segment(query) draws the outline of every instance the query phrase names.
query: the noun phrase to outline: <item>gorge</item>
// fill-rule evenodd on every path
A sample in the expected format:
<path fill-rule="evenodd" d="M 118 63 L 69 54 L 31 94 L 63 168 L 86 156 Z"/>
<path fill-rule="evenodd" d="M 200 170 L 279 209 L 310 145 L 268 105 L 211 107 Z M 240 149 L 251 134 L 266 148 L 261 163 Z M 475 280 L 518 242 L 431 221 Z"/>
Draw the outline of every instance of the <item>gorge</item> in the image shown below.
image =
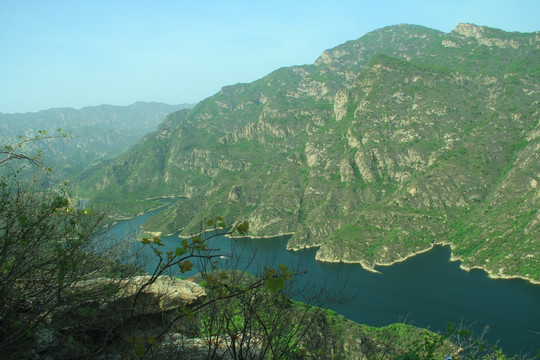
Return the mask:
<path fill-rule="evenodd" d="M 252 82 L 228 85 L 196 104 L 169 105 L 157 102 L 52 109 L 29 113 L 0 115 L 0 358 L 61 359 L 161 358 L 242 359 L 483 359 L 531 359 L 540 353 L 540 32 L 518 33 L 461 22 L 448 33 L 408 23 L 380 28 L 320 53 L 314 63 L 278 68 Z M 13 48 L 6 60 L 52 48 L 55 61 L 47 63 L 45 56 L 31 56 L 32 70 L 23 58 L 8 68 L 5 110 L 15 89 L 25 87 L 22 109 L 36 109 L 42 95 L 70 104 L 62 91 L 97 86 L 97 97 L 83 97 L 89 102 L 109 94 L 125 104 L 131 90 L 157 101 L 179 98 L 191 65 L 209 60 L 196 85 L 216 81 L 225 61 L 224 40 L 209 59 L 203 59 L 208 42 L 196 40 L 186 47 L 184 32 L 195 39 L 206 30 L 189 31 L 179 20 L 190 6 L 182 5 L 180 14 L 170 10 L 167 3 L 169 24 L 160 11 L 143 13 L 140 22 L 125 14 L 132 6 L 109 18 L 116 27 L 82 52 L 79 47 L 84 41 L 58 21 L 59 37 L 43 37 L 37 42 L 16 39 L 17 31 L 11 31 Z M 250 33 L 249 41 L 230 35 L 219 25 L 219 39 L 254 45 L 266 40 Z M 11 22 L 11 28 L 26 34 L 44 15 L 29 22 Z M 57 48 L 49 42 L 65 35 L 78 44 Z M 53 65 L 64 70 L 48 80 L 32 75 L 34 70 L 53 73 Z M 209 20 L 206 8 L 202 21 L 194 11 L 188 21 L 205 28 Z M 88 39 L 99 33 L 95 15 L 89 15 Z M 92 69 L 70 65 L 89 59 Z M 116 92 L 113 80 L 123 73 L 124 78 Z M 121 26 L 124 17 L 137 27 Z M 331 33 L 330 22 L 318 30 Z M 56 49 L 70 53 L 80 51 L 74 59 Z M 57 26 L 41 26 L 44 34 Z M 168 24 L 159 34 L 150 30 Z M 99 13 L 115 14 L 110 6 Z M 30 95 L 34 86 L 44 94 Z M 147 61 L 141 55 L 154 48 Z M 208 239 L 209 230 L 221 231 Z M 25 85 L 21 73 L 33 82 Z"/>
<path fill-rule="evenodd" d="M 459 24 L 450 34 L 414 25 L 400 25 L 383 28 L 324 52 L 314 64 L 281 68 L 254 82 L 229 86 L 192 107 L 140 102 L 126 108 L 106 106 L 80 109 L 58 109 L 32 114 L 0 115 L 6 143 L 17 133 L 10 118 L 24 126 L 27 118 L 37 116 L 47 123 L 50 115 L 64 119 L 57 127 L 69 128 L 70 121 L 84 114 L 79 128 L 92 134 L 83 143 L 55 144 L 44 150 L 63 166 L 58 176 L 70 176 L 76 198 L 88 200 L 88 207 L 110 210 L 110 222 L 126 218 L 111 228 L 122 238 L 143 222 L 144 231 L 161 236 L 168 251 L 178 246 L 178 237 L 197 233 L 205 219 L 221 216 L 227 224 L 248 220 L 251 239 L 217 238 L 212 246 L 224 252 L 219 266 L 258 273 L 263 267 L 284 264 L 309 274 L 298 284 L 306 290 L 292 299 L 304 300 L 314 291 L 343 295 L 339 302 L 322 304 L 359 323 L 382 327 L 399 321 L 443 332 L 446 321 L 471 327 L 477 335 L 489 325 L 488 338 L 512 354 L 533 354 L 539 342 L 540 260 L 540 142 L 539 113 L 540 39 L 538 33 L 511 33 L 470 24 Z M 171 206 L 147 212 L 161 205 L 165 197 Z M 157 120 L 172 110 L 154 132 Z M 113 129 L 118 118 L 123 125 Z M 103 140 L 103 148 L 94 145 Z"/>

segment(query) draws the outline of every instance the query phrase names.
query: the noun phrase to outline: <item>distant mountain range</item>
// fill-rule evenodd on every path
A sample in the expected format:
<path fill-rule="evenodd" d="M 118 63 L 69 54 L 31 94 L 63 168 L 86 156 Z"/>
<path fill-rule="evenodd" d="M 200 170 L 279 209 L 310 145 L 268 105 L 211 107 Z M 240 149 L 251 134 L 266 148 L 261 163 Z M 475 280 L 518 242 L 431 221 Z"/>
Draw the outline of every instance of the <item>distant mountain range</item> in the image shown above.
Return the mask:
<path fill-rule="evenodd" d="M 112 202 L 117 216 L 127 216 L 156 204 L 143 200 L 156 197 L 185 196 L 146 224 L 149 231 L 190 234 L 198 230 L 201 218 L 223 216 L 228 223 L 248 219 L 253 237 L 293 233 L 288 245 L 291 250 L 318 246 L 317 260 L 358 262 L 370 270 L 377 264 L 388 264 L 441 243 L 451 244 L 453 256 L 462 259 L 464 267 L 483 267 L 496 277 L 518 276 L 540 282 L 540 129 L 539 125 L 540 81 L 540 33 L 511 33 L 470 24 L 460 24 L 449 34 L 419 26 L 401 25 L 383 28 L 324 52 L 314 64 L 282 68 L 253 83 L 228 86 L 191 109 L 169 114 L 158 129 L 115 159 L 91 168 L 82 174 L 79 195 L 92 198 L 94 203 Z"/>
<path fill-rule="evenodd" d="M 70 138 L 42 140 L 38 142 L 25 144 L 25 152 L 34 153 L 40 148 L 43 152 L 43 158 L 45 163 L 53 168 L 58 178 L 63 179 L 71 176 L 100 160 L 113 157 L 118 155 L 133 145 L 146 134 L 155 130 L 166 115 L 181 109 L 192 108 L 194 104 L 169 105 L 161 103 L 138 102 L 128 106 L 119 106 L 105 105 L 86 107 L 79 110 L 71 108 L 58 108 L 36 112 L 9 114 L 0 113 L 0 143 L 14 145 L 20 141 L 19 136 L 32 139 L 41 130 L 47 131 L 51 135 L 57 134 L 57 129 L 61 128 L 64 134 L 71 134 Z"/>

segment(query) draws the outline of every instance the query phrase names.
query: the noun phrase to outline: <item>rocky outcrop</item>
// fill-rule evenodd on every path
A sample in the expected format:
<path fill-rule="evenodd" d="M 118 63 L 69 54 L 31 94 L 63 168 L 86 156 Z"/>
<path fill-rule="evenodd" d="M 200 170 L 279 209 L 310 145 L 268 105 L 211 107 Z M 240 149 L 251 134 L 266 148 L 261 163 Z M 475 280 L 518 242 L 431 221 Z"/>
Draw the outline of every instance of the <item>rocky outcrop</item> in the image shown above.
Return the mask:
<path fill-rule="evenodd" d="M 318 164 L 319 160 L 319 150 L 312 145 L 311 143 L 307 143 L 305 146 L 305 155 L 307 162 L 308 167 L 313 167 Z"/>
<path fill-rule="evenodd" d="M 374 164 L 374 160 L 373 155 L 371 152 L 364 150 L 359 150 L 355 156 L 355 163 L 363 179 L 367 183 L 372 183 L 375 181 Z"/>
<path fill-rule="evenodd" d="M 98 316 L 104 317 L 103 321 L 114 323 L 117 320 L 136 319 L 140 317 L 158 315 L 162 320 L 167 313 L 173 313 L 185 306 L 190 306 L 203 300 L 206 294 L 203 288 L 195 283 L 174 277 L 161 276 L 154 279 L 149 275 L 143 275 L 121 280 L 106 278 L 100 278 L 77 283 L 75 287 L 76 291 L 82 294 L 92 295 L 97 297 L 112 294 L 111 298 L 106 296 L 106 301 L 99 305 Z"/>
<path fill-rule="evenodd" d="M 340 177 L 342 182 L 349 182 L 354 180 L 355 178 L 355 174 L 354 169 L 350 160 L 346 159 L 343 159 L 340 164 Z"/>
<path fill-rule="evenodd" d="M 239 200 L 242 194 L 242 188 L 237 186 L 233 186 L 230 191 L 228 197 L 229 201 L 235 201 L 235 202 Z"/>
<path fill-rule="evenodd" d="M 48 327 L 41 330 L 36 334 L 37 350 L 42 353 L 52 353 L 58 358 L 86 358 L 96 351 L 94 344 L 111 344 L 107 351 L 114 353 L 133 346 L 126 339 L 155 337 L 169 328 L 176 318 L 183 314 L 184 310 L 203 301 L 206 296 L 205 290 L 196 283 L 169 276 L 152 277 L 147 275 L 123 279 L 101 278 L 76 283 L 69 291 L 73 299 L 73 305 L 65 307 L 52 314 Z M 69 346 L 65 346 L 68 337 L 72 338 Z"/>
<path fill-rule="evenodd" d="M 460 23 L 454 30 L 453 32 L 465 38 L 472 38 L 476 40 L 480 45 L 484 45 L 490 47 L 494 46 L 501 48 L 506 48 L 511 47 L 516 49 L 520 47 L 520 43 L 512 39 L 504 39 L 496 37 L 490 34 L 490 29 L 484 26 L 478 26 L 473 24 L 465 23 Z M 458 47 L 458 45 L 450 40 L 444 45 L 447 46 L 454 47 Z"/>
<path fill-rule="evenodd" d="M 334 114 L 337 122 L 344 118 L 347 114 L 347 107 L 349 99 L 349 94 L 347 90 L 345 89 L 341 89 L 336 93 L 334 101 Z"/>

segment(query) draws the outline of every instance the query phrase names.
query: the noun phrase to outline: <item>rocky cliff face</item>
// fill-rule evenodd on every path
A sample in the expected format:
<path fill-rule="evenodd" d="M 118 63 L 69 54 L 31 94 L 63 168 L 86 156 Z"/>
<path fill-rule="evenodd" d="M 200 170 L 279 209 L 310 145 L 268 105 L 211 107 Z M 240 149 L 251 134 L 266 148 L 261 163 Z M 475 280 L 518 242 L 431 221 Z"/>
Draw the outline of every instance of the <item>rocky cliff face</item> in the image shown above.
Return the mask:
<path fill-rule="evenodd" d="M 537 34 L 507 33 L 494 29 L 462 23 L 448 34 L 416 26 L 402 25 L 381 29 L 324 52 L 314 65 L 279 69 L 254 83 L 229 86 L 189 111 L 171 114 L 158 130 L 106 167 L 89 170 L 80 190 L 101 199 L 130 200 L 158 196 L 187 195 L 148 224 L 149 230 L 171 233 L 181 228 L 186 235 L 196 230 L 201 217 L 219 215 L 231 221 L 248 219 L 253 236 L 294 233 L 288 245 L 290 250 L 319 245 L 317 260 L 361 262 L 366 268 L 395 261 L 439 243 L 452 243 L 454 255 L 462 258 L 465 266 L 481 266 L 500 276 L 520 276 L 540 281 L 539 240 L 538 152 L 539 46 Z"/>

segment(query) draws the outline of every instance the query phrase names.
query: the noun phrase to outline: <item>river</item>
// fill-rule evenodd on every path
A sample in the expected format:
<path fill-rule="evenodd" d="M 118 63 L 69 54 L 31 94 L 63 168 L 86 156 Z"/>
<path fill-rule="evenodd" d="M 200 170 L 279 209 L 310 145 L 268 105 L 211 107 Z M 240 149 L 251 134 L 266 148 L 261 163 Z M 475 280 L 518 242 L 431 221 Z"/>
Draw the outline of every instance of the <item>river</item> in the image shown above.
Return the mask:
<path fill-rule="evenodd" d="M 287 237 L 264 239 L 231 239 L 220 236 L 211 240 L 211 247 L 219 250 L 221 268 L 235 268 L 259 274 L 265 265 L 276 267 L 280 262 L 295 270 L 307 270 L 307 274 L 302 276 L 295 284 L 303 291 L 293 297 L 300 301 L 322 289 L 328 294 L 340 295 L 328 300 L 328 306 L 333 310 L 356 322 L 374 326 L 382 326 L 397 322 L 404 322 L 417 326 L 444 332 L 447 322 L 457 324 L 464 323 L 478 336 L 486 326 L 490 328 L 485 338 L 491 343 L 497 342 L 507 354 L 527 354 L 534 356 L 540 348 L 540 287 L 520 279 L 490 279 L 483 270 L 463 271 L 459 263 L 450 261 L 450 248 L 446 246 L 436 246 L 432 250 L 388 267 L 377 267 L 379 274 L 366 271 L 358 264 L 324 263 L 315 261 L 316 248 L 294 252 L 286 250 Z M 130 220 L 121 221 L 110 228 L 109 235 L 116 237 L 124 237 L 161 210 L 155 210 Z M 174 250 L 180 243 L 180 239 L 175 236 L 161 238 L 165 244 L 164 251 Z M 152 270 L 156 262 L 148 264 L 148 270 Z"/>

